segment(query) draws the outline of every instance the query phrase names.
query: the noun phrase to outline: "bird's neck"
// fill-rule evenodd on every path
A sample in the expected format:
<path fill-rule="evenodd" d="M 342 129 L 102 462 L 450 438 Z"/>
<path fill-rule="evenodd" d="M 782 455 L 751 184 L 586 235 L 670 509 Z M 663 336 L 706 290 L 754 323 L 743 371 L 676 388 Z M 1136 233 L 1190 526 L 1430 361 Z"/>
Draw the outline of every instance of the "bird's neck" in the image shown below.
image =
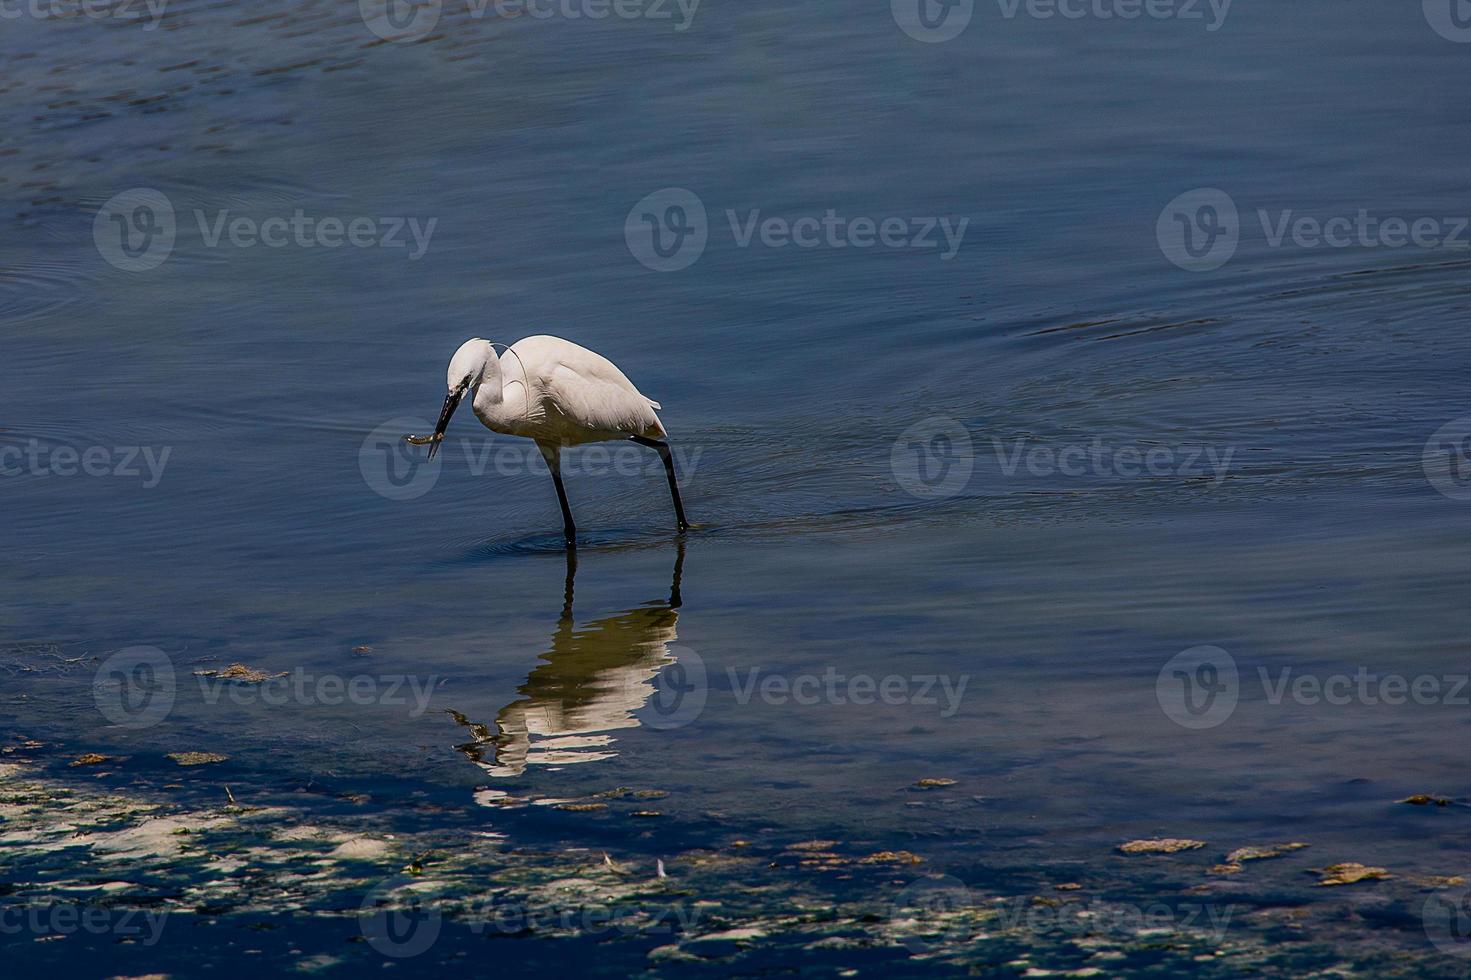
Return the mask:
<path fill-rule="evenodd" d="M 500 377 L 498 375 L 493 382 L 489 379 L 482 383 L 477 390 L 473 402 L 473 407 L 476 414 L 488 428 L 499 431 L 506 431 L 510 424 L 524 416 L 524 406 L 519 398 L 512 400 L 506 397 Z"/>

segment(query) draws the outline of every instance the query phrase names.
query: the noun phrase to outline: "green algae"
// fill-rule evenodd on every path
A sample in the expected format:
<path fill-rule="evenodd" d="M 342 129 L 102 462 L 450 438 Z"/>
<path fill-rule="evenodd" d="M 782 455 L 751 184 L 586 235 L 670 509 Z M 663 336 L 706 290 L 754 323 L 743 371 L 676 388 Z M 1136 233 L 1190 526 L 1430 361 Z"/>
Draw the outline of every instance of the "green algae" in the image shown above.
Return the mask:
<path fill-rule="evenodd" d="M 0 833 L 11 902 L 41 904 L 67 895 L 104 897 L 112 908 L 135 906 L 218 923 L 289 914 L 362 936 L 364 911 L 431 909 L 436 921 L 476 938 L 510 936 L 550 942 L 616 941 L 643 943 L 645 968 L 656 971 L 686 963 L 740 969 L 778 951 L 860 964 L 882 956 L 887 973 L 940 970 L 1002 976 L 1307 976 L 1435 976 L 1452 959 L 1412 947 L 1386 948 L 1382 931 L 1345 932 L 1338 912 L 1295 905 L 1293 943 L 1278 942 L 1283 911 L 1224 891 L 1191 892 L 1184 877 L 1200 870 L 1180 865 L 1181 881 L 1156 880 L 1150 900 L 1122 899 L 1118 881 L 1081 890 L 1039 883 L 1037 892 L 1002 894 L 910 868 L 911 852 L 877 852 L 832 840 L 750 841 L 680 850 L 657 859 L 647 854 L 574 847 L 516 847 L 495 831 L 367 830 L 350 814 L 329 815 L 291 806 L 192 805 L 155 795 L 65 785 L 14 765 L 0 773 Z M 296 969 L 316 973 L 349 961 L 363 968 L 379 957 L 370 937 L 339 956 L 304 955 Z M 861 876 L 837 891 L 815 865 Z M 1272 848 L 1237 848 L 1240 860 L 1264 858 Z M 1379 880 L 1377 888 L 1424 888 L 1409 882 Z"/>

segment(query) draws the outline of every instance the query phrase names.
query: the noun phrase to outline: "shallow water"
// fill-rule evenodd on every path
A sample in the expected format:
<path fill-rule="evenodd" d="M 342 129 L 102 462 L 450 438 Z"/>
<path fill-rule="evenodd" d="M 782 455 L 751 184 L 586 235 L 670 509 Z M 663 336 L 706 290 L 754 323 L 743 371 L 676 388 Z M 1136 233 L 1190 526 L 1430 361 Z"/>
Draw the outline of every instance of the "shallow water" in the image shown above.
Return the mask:
<path fill-rule="evenodd" d="M 580 847 L 697 878 L 692 853 L 750 839 L 782 883 L 817 874 L 783 849 L 814 837 L 849 855 L 908 850 L 925 862 L 825 883 L 843 901 L 890 909 L 890 889 L 938 873 L 986 895 L 1046 894 L 1061 881 L 1136 907 L 1165 894 L 1241 909 L 1236 923 L 1284 958 L 1299 940 L 1351 962 L 1362 949 L 1403 949 L 1420 971 L 1457 969 L 1463 944 L 1423 928 L 1428 876 L 1464 875 L 1465 788 L 1457 736 L 1469 723 L 1463 605 L 1468 487 L 1431 434 L 1464 414 L 1468 247 L 1272 245 L 1280 216 L 1434 219 L 1448 235 L 1465 215 L 1466 114 L 1452 86 L 1471 49 L 1437 35 L 1417 5 L 1238 5 L 1223 21 L 1036 19 L 980 4 L 963 35 L 939 44 L 911 41 L 885 8 L 708 2 L 691 21 L 502 18 L 447 4 L 435 30 L 415 42 L 379 42 L 352 3 L 170 4 L 160 23 L 19 18 L 0 37 L 0 354 L 4 609 L 0 716 L 36 777 L 193 808 L 291 799 L 315 819 L 433 840 L 456 853 L 490 829 L 518 848 Z M 665 409 L 695 530 L 678 543 L 658 461 L 635 446 L 570 458 L 569 492 L 583 532 L 571 575 L 546 474 L 519 446 L 458 417 L 435 470 L 419 469 L 393 439 L 432 426 L 448 355 L 468 335 L 508 341 L 546 331 L 604 352 Z M 764 218 L 969 219 L 958 247 L 911 248 L 741 245 L 753 208 Z M 1240 246 L 1218 270 L 1182 270 L 1163 254 L 1156 222 L 1176 194 L 1219 187 L 1239 209 Z M 645 196 L 674 186 L 695 192 L 708 213 L 708 244 L 689 268 L 659 273 L 633 257 L 624 223 Z M 220 220 L 290 218 L 297 212 L 402 227 L 389 247 L 210 244 Z M 177 217 L 173 245 L 156 268 L 129 272 L 93 219 L 121 191 L 162 193 Z M 1240 674 L 1232 710 L 1186 712 L 1178 685 L 1221 680 L 1173 657 L 1201 645 L 1223 650 Z M 186 927 L 163 934 L 169 970 L 241 968 Z M 544 934 L 527 963 L 603 963 L 598 940 Z M 1292 841 L 1312 847 L 1229 875 L 1206 873 L 1237 846 Z M 927 968 L 891 937 L 822 969 Z M 83 973 L 97 950 L 22 933 L 7 944 Z M 756 970 L 789 947 L 772 937 L 699 958 L 721 969 Z M 1058 942 L 1035 930 L 993 961 L 958 942 L 952 965 L 997 969 Z M 1309 870 L 1348 860 L 1387 869 L 1394 879 L 1326 889 Z M 52 894 L 53 872 L 14 858 L 5 888 L 29 901 Z M 1122 841 L 1176 836 L 1208 846 L 1171 857 L 1122 857 Z M 282 916 L 281 963 L 314 932 L 265 901 L 223 916 Z M 602 810 L 556 809 L 618 786 L 668 793 Z M 263 684 L 195 676 L 236 663 L 287 677 Z M 137 671 L 140 645 L 161 651 L 174 684 Z M 422 969 L 468 949 L 454 939 L 399 965 Z M 181 771 L 166 753 L 203 749 L 229 760 Z M 318 968 L 361 969 L 377 952 L 358 943 L 336 960 Z M 1384 676 L 1435 691 L 1384 704 Z M 94 477 L 55 453 L 97 449 Z M 1166 969 L 1083 957 L 1068 968 Z M 123 758 L 100 769 L 67 764 L 88 751 Z M 1453 799 L 1446 807 L 1395 803 L 1420 793 Z"/>

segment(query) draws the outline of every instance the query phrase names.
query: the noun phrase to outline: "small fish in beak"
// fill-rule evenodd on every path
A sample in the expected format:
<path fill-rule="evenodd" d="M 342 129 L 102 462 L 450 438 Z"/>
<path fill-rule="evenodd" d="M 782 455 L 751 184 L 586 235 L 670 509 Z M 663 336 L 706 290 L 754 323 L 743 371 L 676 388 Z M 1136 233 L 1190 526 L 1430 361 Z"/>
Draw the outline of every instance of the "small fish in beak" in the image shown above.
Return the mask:
<path fill-rule="evenodd" d="M 418 436 L 410 435 L 405 437 L 405 441 L 413 445 L 430 445 L 428 458 L 432 460 L 438 451 L 439 447 L 443 440 L 448 424 L 462 399 L 468 386 L 463 384 L 448 394 L 445 401 L 437 424 L 434 433 L 429 436 Z"/>

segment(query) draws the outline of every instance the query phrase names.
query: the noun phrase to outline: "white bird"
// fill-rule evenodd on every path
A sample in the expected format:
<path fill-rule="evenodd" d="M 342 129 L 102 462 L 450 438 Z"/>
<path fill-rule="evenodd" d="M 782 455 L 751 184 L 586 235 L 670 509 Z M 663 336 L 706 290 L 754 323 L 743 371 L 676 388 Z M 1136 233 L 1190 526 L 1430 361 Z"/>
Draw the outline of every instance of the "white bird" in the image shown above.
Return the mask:
<path fill-rule="evenodd" d="M 658 451 L 667 474 L 680 533 L 688 529 L 666 433 L 655 411 L 662 406 L 641 394 L 617 366 L 603 356 L 564 339 L 540 334 L 515 342 L 501 358 L 491 343 L 478 337 L 467 341 L 454 353 L 447 371 L 447 396 L 433 436 L 407 438 L 415 445 L 430 445 L 429 458 L 435 455 L 451 418 L 466 393 L 471 393 L 473 410 L 482 423 L 494 432 L 534 439 L 546 461 L 558 493 L 568 547 L 575 547 L 575 527 L 560 472 L 561 448 L 590 442 L 627 439 Z"/>

